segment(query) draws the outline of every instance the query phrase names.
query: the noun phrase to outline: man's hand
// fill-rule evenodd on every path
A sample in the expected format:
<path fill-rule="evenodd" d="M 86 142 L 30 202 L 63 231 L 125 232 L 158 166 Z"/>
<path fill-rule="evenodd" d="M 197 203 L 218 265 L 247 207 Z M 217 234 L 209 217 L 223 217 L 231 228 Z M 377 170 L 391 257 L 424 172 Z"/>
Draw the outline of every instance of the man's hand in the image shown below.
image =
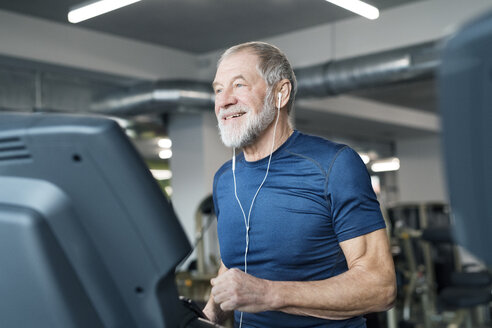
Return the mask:
<path fill-rule="evenodd" d="M 238 311 L 253 313 L 269 310 L 272 307 L 268 300 L 271 282 L 267 280 L 257 278 L 238 269 L 234 268 L 228 270 L 219 276 L 211 280 L 212 287 L 212 296 L 215 303 L 218 304 L 223 311 L 240 310 Z"/>

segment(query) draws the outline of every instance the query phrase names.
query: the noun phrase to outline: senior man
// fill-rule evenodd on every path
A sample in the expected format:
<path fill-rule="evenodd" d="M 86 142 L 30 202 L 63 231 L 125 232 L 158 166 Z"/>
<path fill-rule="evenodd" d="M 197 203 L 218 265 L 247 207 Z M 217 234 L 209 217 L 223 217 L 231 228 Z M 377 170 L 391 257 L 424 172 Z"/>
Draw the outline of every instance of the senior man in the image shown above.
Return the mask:
<path fill-rule="evenodd" d="M 385 230 L 385 224 L 365 166 L 356 152 L 347 146 L 304 134 L 294 129 L 289 119 L 295 97 L 296 81 L 292 68 L 286 57 L 277 47 L 261 42 L 251 42 L 231 47 L 220 57 L 213 85 L 215 96 L 215 111 L 222 141 L 225 145 L 234 149 L 233 159 L 223 165 L 215 175 L 213 194 L 218 223 L 218 232 L 222 262 L 218 276 L 211 280 L 212 288 L 210 299 L 203 311 L 211 321 L 220 323 L 226 312 L 235 310 L 235 327 L 365 327 L 364 313 L 388 310 L 392 306 L 396 293 L 394 267 Z M 242 149 L 242 153 L 236 156 L 236 150 Z"/>

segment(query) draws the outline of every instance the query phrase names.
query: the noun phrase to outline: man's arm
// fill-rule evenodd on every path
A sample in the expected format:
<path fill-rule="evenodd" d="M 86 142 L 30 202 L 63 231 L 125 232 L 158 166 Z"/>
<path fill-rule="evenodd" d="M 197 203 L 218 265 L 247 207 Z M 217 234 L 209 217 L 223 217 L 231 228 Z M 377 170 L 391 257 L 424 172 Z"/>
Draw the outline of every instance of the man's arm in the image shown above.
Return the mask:
<path fill-rule="evenodd" d="M 219 305 L 215 303 L 212 295 L 211 293 L 209 300 L 203 310 L 203 312 L 207 317 L 209 320 L 215 323 L 220 324 L 224 320 L 226 313 L 226 312 L 221 309 Z M 225 266 L 222 261 L 218 272 L 218 276 L 219 276 L 228 270 L 226 266 Z"/>
<path fill-rule="evenodd" d="M 222 311 L 237 310 L 248 312 L 256 312 L 272 310 L 293 314 L 311 316 L 329 319 L 344 319 L 370 312 L 384 311 L 392 307 L 396 294 L 396 287 L 394 267 L 385 230 L 381 229 L 371 233 L 339 243 L 346 258 L 349 270 L 342 274 L 325 280 L 305 282 L 284 282 L 270 281 L 257 278 L 236 269 L 229 270 L 211 281 L 213 286 L 212 293 L 215 304 L 219 304 Z"/>

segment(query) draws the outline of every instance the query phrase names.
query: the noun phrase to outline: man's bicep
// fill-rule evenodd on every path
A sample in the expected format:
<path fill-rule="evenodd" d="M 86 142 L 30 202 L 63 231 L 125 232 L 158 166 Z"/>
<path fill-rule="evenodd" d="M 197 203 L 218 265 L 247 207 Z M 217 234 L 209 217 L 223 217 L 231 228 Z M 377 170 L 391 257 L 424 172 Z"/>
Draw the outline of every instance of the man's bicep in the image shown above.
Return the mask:
<path fill-rule="evenodd" d="M 385 311 L 393 306 L 396 295 L 396 280 L 394 266 L 386 233 L 386 229 L 380 229 L 373 232 L 339 243 L 346 257 L 347 263 L 349 270 L 345 273 L 352 278 L 350 283 L 357 288 L 363 288 L 359 292 L 365 295 L 365 311 Z M 356 297 L 360 298 L 360 295 Z"/>
<path fill-rule="evenodd" d="M 361 265 L 368 269 L 380 266 L 380 265 L 387 266 L 393 266 L 392 261 L 386 229 L 381 229 L 341 242 L 340 245 L 345 256 L 347 263 L 349 269 Z"/>

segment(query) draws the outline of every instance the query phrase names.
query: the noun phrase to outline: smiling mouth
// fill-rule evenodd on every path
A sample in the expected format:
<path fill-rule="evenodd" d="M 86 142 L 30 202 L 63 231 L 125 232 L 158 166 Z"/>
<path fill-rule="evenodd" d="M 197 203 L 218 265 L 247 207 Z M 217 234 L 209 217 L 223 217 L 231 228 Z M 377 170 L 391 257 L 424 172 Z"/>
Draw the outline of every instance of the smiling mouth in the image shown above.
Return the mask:
<path fill-rule="evenodd" d="M 241 113 L 237 113 L 229 115 L 224 117 L 224 120 L 228 120 L 237 118 L 242 116 L 246 113 L 243 112 Z"/>

